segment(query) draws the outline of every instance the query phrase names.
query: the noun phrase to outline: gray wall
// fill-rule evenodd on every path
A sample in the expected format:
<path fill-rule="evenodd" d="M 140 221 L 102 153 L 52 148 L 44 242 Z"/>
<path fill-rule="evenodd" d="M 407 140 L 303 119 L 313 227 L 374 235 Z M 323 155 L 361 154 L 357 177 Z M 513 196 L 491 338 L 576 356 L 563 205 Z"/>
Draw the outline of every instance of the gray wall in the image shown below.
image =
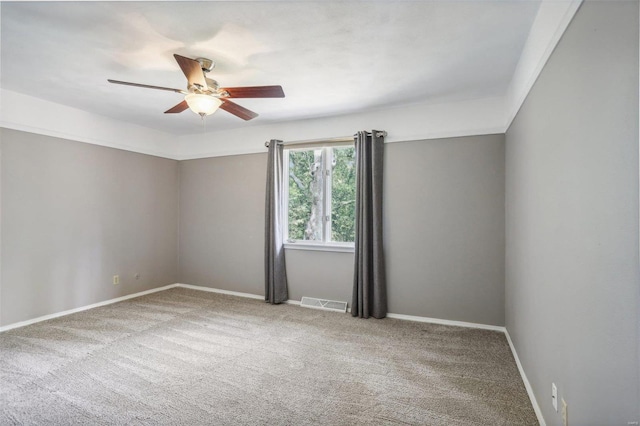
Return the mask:
<path fill-rule="evenodd" d="M 289 297 L 293 300 L 299 300 L 304 296 L 309 296 L 333 300 L 348 301 L 350 307 L 353 285 L 354 253 L 330 252 L 286 249 L 287 274 L 289 285 Z"/>
<path fill-rule="evenodd" d="M 266 154 L 231 156 L 180 162 L 22 132 L 2 129 L 2 255 L 1 324 L 5 325 L 180 281 L 185 283 L 263 295 L 264 191 Z M 504 194 L 504 143 L 502 135 L 485 136 L 401 143 L 386 145 L 386 194 L 385 225 L 390 312 L 499 325 L 503 324 Z M 304 295 L 350 301 L 353 265 L 353 253 L 286 250 L 291 299 L 298 300 Z M 122 284 L 115 286 L 110 283 L 114 274 L 121 275 Z"/>
<path fill-rule="evenodd" d="M 385 145 L 385 230 L 390 312 L 497 325 L 504 325 L 504 135 L 470 137 L 389 144 Z M 266 153 L 184 161 L 180 163 L 181 200 L 180 251 L 180 282 L 263 295 L 264 192 L 266 165 Z M 350 300 L 352 287 L 353 253 L 286 250 L 290 298 L 298 301 L 304 295 L 339 300 Z"/>
<path fill-rule="evenodd" d="M 0 129 L 1 144 L 2 261 L 1 313 L 0 324 L 5 325 L 90 304 L 176 282 L 177 278 L 178 211 L 178 162 L 124 151 L 7 129 Z M 120 275 L 121 285 L 112 285 L 112 275 Z M 139 281 L 134 278 L 136 272 L 141 275 Z"/>
<path fill-rule="evenodd" d="M 385 147 L 385 251 L 387 264 L 389 312 L 504 326 L 504 135 L 490 135 L 389 144 Z"/>
<path fill-rule="evenodd" d="M 638 216 L 638 2 L 586 2 L 580 8 L 506 135 L 506 325 L 548 425 L 561 425 L 561 417 L 551 406 L 551 383 L 556 382 L 561 397 L 568 402 L 570 425 L 621 425 L 640 420 L 639 331 Z"/>
<path fill-rule="evenodd" d="M 190 284 L 255 294 L 264 294 L 264 218 L 265 200 L 266 154 L 253 154 L 184 161 L 180 161 L 180 283 Z"/>

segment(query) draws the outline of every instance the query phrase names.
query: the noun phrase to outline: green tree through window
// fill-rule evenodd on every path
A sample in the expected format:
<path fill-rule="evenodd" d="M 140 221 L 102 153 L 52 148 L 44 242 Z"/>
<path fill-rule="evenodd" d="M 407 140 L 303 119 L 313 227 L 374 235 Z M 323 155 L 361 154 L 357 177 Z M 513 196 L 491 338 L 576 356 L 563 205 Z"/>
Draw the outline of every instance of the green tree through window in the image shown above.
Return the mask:
<path fill-rule="evenodd" d="M 333 157 L 331 179 L 331 241 L 344 242 L 353 242 L 355 237 L 355 194 L 356 184 L 355 161 L 355 147 L 349 147 L 341 149 L 333 149 Z"/>
<path fill-rule="evenodd" d="M 288 239 L 300 241 L 333 242 L 353 242 L 355 234 L 355 147 L 326 147 L 322 148 L 301 150 L 287 150 L 286 170 L 288 174 Z"/>

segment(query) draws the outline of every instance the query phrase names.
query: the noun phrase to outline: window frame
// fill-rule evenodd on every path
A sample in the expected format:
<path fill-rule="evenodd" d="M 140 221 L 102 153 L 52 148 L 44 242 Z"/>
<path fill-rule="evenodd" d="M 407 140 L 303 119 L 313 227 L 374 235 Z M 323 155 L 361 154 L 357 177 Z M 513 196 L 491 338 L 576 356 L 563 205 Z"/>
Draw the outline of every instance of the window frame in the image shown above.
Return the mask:
<path fill-rule="evenodd" d="M 332 225 L 331 211 L 332 203 L 332 179 L 333 179 L 331 166 L 333 158 L 333 149 L 352 146 L 352 144 L 328 144 L 284 147 L 283 154 L 283 177 L 285 178 L 284 199 L 285 213 L 284 217 L 283 236 L 284 245 L 285 249 L 326 251 L 345 252 L 354 252 L 355 248 L 355 242 L 344 242 L 330 241 Z M 322 241 L 302 240 L 294 240 L 289 238 L 289 153 L 292 151 L 312 151 L 315 150 L 322 150 L 322 157 L 323 167 L 322 171 L 324 175 L 323 184 L 323 209 L 322 213 L 323 219 Z"/>

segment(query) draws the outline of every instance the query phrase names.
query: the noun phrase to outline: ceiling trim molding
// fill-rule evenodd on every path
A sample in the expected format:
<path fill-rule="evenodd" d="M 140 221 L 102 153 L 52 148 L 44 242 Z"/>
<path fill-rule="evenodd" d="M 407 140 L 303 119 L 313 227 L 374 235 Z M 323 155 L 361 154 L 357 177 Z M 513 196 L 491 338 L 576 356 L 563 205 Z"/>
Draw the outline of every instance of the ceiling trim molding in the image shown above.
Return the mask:
<path fill-rule="evenodd" d="M 176 136 L 156 130 L 94 114 L 85 111 L 4 89 L 0 89 L 0 127 L 82 142 L 166 158 L 176 159 L 175 142 Z"/>
<path fill-rule="evenodd" d="M 584 0 L 568 0 L 564 1 L 552 0 L 543 0 L 532 26 L 506 95 L 506 108 L 505 131 L 508 129 L 535 83 L 551 55 L 581 4 Z"/>
<path fill-rule="evenodd" d="M 503 126 L 498 127 L 470 129 L 465 132 L 454 131 L 447 133 L 437 133 L 418 135 L 414 137 L 401 140 L 385 140 L 385 143 L 398 143 L 419 141 L 472 136 L 478 136 L 500 134 L 504 134 L 505 130 Z M 174 159 L 182 161 L 216 157 L 255 154 L 267 154 L 267 148 L 263 145 L 266 140 L 262 140 L 262 147 L 250 147 L 241 149 L 213 151 L 196 153 L 191 154 L 189 153 L 179 155 Z"/>
<path fill-rule="evenodd" d="M 278 139 L 286 141 L 299 141 L 348 136 L 360 130 L 378 129 L 387 131 L 388 135 L 385 142 L 390 143 L 485 134 L 504 133 L 504 100 L 500 97 L 450 103 L 436 104 L 422 103 L 344 115 L 285 122 L 259 126 L 252 126 L 204 134 L 180 136 L 177 145 L 181 151 L 177 152 L 179 160 L 265 152 L 264 147 L 265 140 Z"/>

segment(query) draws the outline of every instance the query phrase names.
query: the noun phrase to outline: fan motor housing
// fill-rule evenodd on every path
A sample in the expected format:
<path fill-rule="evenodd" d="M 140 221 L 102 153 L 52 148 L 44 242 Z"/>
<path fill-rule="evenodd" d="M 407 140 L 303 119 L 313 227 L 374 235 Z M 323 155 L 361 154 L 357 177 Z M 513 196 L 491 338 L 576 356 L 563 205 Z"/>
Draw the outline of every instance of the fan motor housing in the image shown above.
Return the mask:
<path fill-rule="evenodd" d="M 203 72 L 207 73 L 212 70 L 215 66 L 215 63 L 211 60 L 207 58 L 196 58 L 195 60 L 199 63 L 203 71 Z"/>

